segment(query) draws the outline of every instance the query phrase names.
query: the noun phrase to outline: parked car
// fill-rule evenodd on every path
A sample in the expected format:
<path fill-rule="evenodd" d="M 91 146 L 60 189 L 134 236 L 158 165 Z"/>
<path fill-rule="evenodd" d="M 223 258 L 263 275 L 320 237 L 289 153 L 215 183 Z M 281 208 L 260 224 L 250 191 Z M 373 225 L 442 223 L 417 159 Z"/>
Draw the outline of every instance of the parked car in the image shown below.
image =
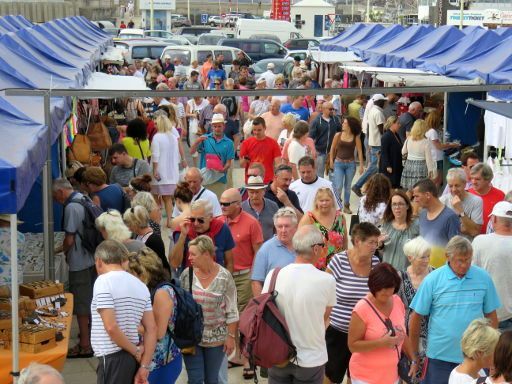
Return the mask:
<path fill-rule="evenodd" d="M 259 80 L 258 79 L 263 72 L 267 71 L 267 66 L 269 63 L 273 63 L 275 67 L 273 71 L 276 74 L 283 74 L 287 82 L 288 81 L 288 77 L 294 64 L 293 60 L 287 59 L 278 59 L 274 58 L 272 59 L 263 59 L 256 63 L 251 66 L 254 72 L 255 80 Z"/>
<path fill-rule="evenodd" d="M 215 30 L 216 33 L 205 33 L 198 36 L 198 39 L 196 45 L 217 45 L 220 40 L 227 38 L 226 34 L 221 33 L 217 33 Z"/>
<path fill-rule="evenodd" d="M 145 30 L 144 32 L 144 36 L 148 37 L 163 38 L 173 38 L 174 36 L 175 35 L 171 32 L 163 30 Z"/>
<path fill-rule="evenodd" d="M 302 38 L 298 39 L 290 39 L 288 40 L 284 43 L 283 44 L 287 49 L 292 50 L 305 50 L 309 48 L 310 44 L 313 46 L 319 46 L 320 42 L 319 41 L 315 39 L 305 38 Z"/>
<path fill-rule="evenodd" d="M 282 43 L 279 37 L 275 35 L 271 34 L 255 34 L 248 37 L 251 39 L 266 39 L 274 41 L 280 44 Z"/>
<path fill-rule="evenodd" d="M 118 34 L 119 39 L 135 39 L 144 38 L 144 30 L 142 29 L 128 28 L 124 28 L 119 31 L 119 36 Z"/>
<path fill-rule="evenodd" d="M 192 43 L 184 36 L 178 35 L 174 35 L 170 38 L 166 38 L 158 39 L 160 41 L 167 44 L 168 45 L 192 45 Z"/>
<path fill-rule="evenodd" d="M 254 62 L 269 58 L 284 58 L 288 51 L 284 46 L 274 41 L 266 39 L 257 40 L 247 39 L 232 39 L 231 38 L 220 40 L 219 45 L 238 48 L 245 52 L 251 59 Z"/>
<path fill-rule="evenodd" d="M 113 37 L 117 37 L 119 33 L 120 29 L 118 28 L 102 28 L 103 32 L 104 32 L 112 36 Z"/>
<path fill-rule="evenodd" d="M 240 49 L 229 47 L 223 47 L 216 45 L 192 45 L 188 46 L 166 46 L 162 53 L 161 58 L 168 54 L 172 58 L 179 57 L 183 65 L 188 69 L 193 61 L 197 59 L 200 68 L 205 61 L 208 54 L 212 54 L 215 60 L 221 53 L 224 57 L 224 68 L 227 74 L 230 71 L 232 62 L 237 56 Z"/>
<path fill-rule="evenodd" d="M 285 55 L 285 59 L 289 59 L 293 60 L 296 56 L 300 57 L 300 60 L 304 60 L 308 55 L 308 51 L 306 50 L 289 50 L 286 56 Z"/>
<path fill-rule="evenodd" d="M 176 27 L 191 26 L 191 21 L 185 16 L 178 14 L 174 14 L 172 15 L 171 16 L 171 24 L 173 28 Z"/>
<path fill-rule="evenodd" d="M 225 19 L 220 16 L 215 15 L 208 17 L 208 24 L 213 27 L 221 27 L 225 25 Z"/>
<path fill-rule="evenodd" d="M 161 42 L 148 39 L 138 39 L 134 40 L 129 40 L 119 41 L 115 42 L 115 46 L 123 48 L 125 50 L 124 55 L 125 60 L 128 64 L 132 64 L 136 60 L 141 60 L 145 58 L 148 58 L 153 61 L 160 57 L 164 49 L 168 44 L 164 42 Z"/>
<path fill-rule="evenodd" d="M 208 33 L 213 30 L 214 30 L 218 29 L 210 26 L 190 26 L 188 27 L 184 27 L 178 28 L 175 32 L 175 34 L 180 35 L 191 35 L 198 36 L 204 33 Z"/>
<path fill-rule="evenodd" d="M 236 23 L 235 30 L 235 38 L 245 39 L 249 38 L 253 35 L 262 33 L 267 34 L 271 34 L 277 36 L 282 42 L 292 38 L 303 38 L 299 31 L 295 26 L 295 25 L 287 21 L 281 20 L 255 19 L 243 19 L 239 18 Z"/>

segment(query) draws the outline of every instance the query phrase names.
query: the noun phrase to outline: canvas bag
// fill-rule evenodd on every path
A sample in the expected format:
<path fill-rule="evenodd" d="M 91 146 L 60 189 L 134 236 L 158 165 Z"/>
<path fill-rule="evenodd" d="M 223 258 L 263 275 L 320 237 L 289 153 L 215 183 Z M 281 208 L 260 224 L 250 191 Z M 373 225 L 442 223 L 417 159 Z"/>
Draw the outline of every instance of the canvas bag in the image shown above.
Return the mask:
<path fill-rule="evenodd" d="M 285 318 L 278 308 L 275 300 L 278 294 L 275 290 L 275 284 L 280 268 L 276 268 L 273 272 L 270 284 L 269 291 L 251 299 L 242 313 L 240 317 L 239 328 L 242 335 L 241 342 L 242 354 L 248 358 L 251 363 L 266 368 L 270 368 L 276 366 L 284 366 L 288 364 L 290 360 L 296 359 L 297 353 L 296 349 L 292 342 Z"/>
<path fill-rule="evenodd" d="M 100 120 L 90 125 L 87 131 L 87 135 L 90 141 L 92 150 L 95 151 L 100 151 L 109 149 L 112 145 L 111 137 L 109 131 L 105 125 Z"/>
<path fill-rule="evenodd" d="M 90 141 L 87 135 L 81 134 L 76 134 L 71 145 L 71 151 L 75 160 L 83 164 L 91 164 L 91 154 L 92 150 Z"/>

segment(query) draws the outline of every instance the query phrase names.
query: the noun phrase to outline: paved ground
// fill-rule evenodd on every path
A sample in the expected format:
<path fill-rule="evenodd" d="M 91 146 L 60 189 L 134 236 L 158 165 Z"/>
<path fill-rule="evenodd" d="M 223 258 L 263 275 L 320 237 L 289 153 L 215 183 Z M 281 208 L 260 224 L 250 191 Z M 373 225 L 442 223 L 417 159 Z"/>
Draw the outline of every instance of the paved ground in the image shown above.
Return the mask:
<path fill-rule="evenodd" d="M 63 372 L 66 384 L 91 384 L 96 383 L 96 374 L 97 358 L 92 358 L 88 359 L 67 359 Z M 253 380 L 243 380 L 242 375 L 242 368 L 233 368 L 229 370 L 229 384 L 247 383 L 251 383 Z M 235 187 L 242 186 L 244 178 L 243 170 L 239 168 L 235 168 L 233 175 L 233 182 Z M 76 345 L 77 341 L 76 337 L 78 333 L 78 327 L 74 319 L 71 335 L 70 346 Z M 187 384 L 187 377 L 184 365 L 182 372 L 176 384 Z M 351 200 L 351 206 L 353 211 L 357 210 L 358 203 L 358 199 L 356 195 L 352 193 Z M 267 383 L 267 379 L 260 379 L 259 382 L 263 384 Z M 351 218 L 347 215 L 347 224 Z M 168 238 L 164 234 L 163 238 Z M 357 174 L 354 180 L 357 180 Z M 193 164 L 190 160 L 189 164 Z M 111 384 L 118 384 L 116 383 L 108 383 Z"/>

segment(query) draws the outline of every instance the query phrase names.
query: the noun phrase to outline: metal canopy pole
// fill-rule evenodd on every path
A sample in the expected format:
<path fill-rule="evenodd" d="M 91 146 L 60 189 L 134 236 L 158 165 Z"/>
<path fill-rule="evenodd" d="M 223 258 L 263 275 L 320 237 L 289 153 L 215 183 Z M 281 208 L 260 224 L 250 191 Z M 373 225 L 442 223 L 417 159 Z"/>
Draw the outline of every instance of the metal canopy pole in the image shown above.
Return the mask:
<path fill-rule="evenodd" d="M 74 96 L 80 98 L 134 98 L 153 97 L 157 95 L 161 97 L 194 97 L 199 96 L 203 97 L 210 96 L 279 96 L 283 95 L 287 96 L 306 95 L 336 95 L 340 93 L 340 88 L 321 88 L 317 89 L 274 89 L 252 90 L 179 90 L 165 91 L 143 90 L 88 90 L 66 89 L 51 89 L 52 97 L 61 97 Z M 398 93 L 411 92 L 415 93 L 466 92 L 512 91 L 512 84 L 492 84 L 486 85 L 476 84 L 474 85 L 419 86 L 405 87 L 385 87 L 343 88 L 343 95 L 353 95 L 364 94 L 369 95 L 377 93 Z M 44 89 L 6 89 L 4 93 L 8 96 L 43 96 L 50 90 Z"/>
<path fill-rule="evenodd" d="M 11 374 L 13 378 L 13 382 L 14 384 L 18 383 L 19 373 L 19 318 L 18 314 L 19 310 L 19 304 L 18 300 L 19 296 L 18 279 L 18 249 L 17 226 L 17 214 L 10 214 L 10 231 L 11 253 L 11 290 L 12 300 L 11 304 L 12 340 L 12 370 Z"/>
<path fill-rule="evenodd" d="M 44 257 L 44 279 L 55 280 L 55 270 L 53 253 L 54 247 L 54 220 L 52 194 L 52 151 L 51 128 L 50 101 L 50 95 L 47 91 L 44 95 L 44 108 L 45 124 L 48 128 L 47 151 L 47 158 L 43 168 L 42 179 L 43 177 L 42 190 L 43 221 Z"/>

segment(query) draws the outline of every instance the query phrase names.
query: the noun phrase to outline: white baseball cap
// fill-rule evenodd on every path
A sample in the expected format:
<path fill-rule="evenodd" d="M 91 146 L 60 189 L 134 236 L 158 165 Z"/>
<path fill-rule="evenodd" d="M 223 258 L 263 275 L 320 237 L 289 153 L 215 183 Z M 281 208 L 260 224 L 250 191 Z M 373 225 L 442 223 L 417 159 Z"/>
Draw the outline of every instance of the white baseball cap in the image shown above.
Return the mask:
<path fill-rule="evenodd" d="M 374 94 L 372 98 L 373 101 L 386 100 L 386 98 L 381 94 Z"/>
<path fill-rule="evenodd" d="M 508 218 L 512 219 L 512 203 L 511 203 L 507 201 L 503 201 L 496 203 L 493 208 L 492 213 L 488 216 L 494 216 L 499 217 Z"/>

